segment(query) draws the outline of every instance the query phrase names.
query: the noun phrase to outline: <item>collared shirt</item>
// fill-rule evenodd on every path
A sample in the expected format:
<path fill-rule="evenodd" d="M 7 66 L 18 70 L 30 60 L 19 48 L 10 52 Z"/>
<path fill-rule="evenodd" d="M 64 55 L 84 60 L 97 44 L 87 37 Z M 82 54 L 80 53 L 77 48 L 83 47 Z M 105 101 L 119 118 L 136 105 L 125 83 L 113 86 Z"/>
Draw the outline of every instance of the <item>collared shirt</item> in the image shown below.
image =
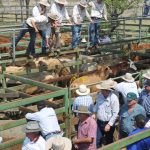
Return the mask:
<path fill-rule="evenodd" d="M 39 3 L 38 5 L 34 6 L 32 10 L 32 16 L 35 17 L 42 15 L 41 14 L 42 9 L 41 8 Z M 47 16 L 47 12 L 43 15 Z"/>
<path fill-rule="evenodd" d="M 107 11 L 105 3 L 103 3 L 103 2 L 99 4 L 99 3 L 96 2 L 98 1 L 91 1 L 92 2 L 89 2 L 90 7 L 91 5 L 91 17 L 94 17 L 101 18 L 105 16 L 107 16 Z"/>
<path fill-rule="evenodd" d="M 141 105 L 137 104 L 136 105 L 133 109 L 133 110 L 132 112 L 128 112 L 128 105 L 126 104 L 124 104 L 121 109 L 120 112 L 120 130 L 128 134 L 134 130 L 135 129 L 135 125 L 134 120 L 135 116 L 139 115 L 140 114 L 144 115 L 145 117 L 146 115 L 145 111 L 144 109 Z"/>
<path fill-rule="evenodd" d="M 148 91 L 144 89 L 143 89 L 141 93 L 140 94 L 139 98 L 139 102 L 142 106 L 143 104 L 143 103 L 150 95 Z"/>
<path fill-rule="evenodd" d="M 64 7 L 60 8 L 60 7 L 57 3 L 53 3 L 51 7 L 51 8 L 50 12 L 53 13 L 57 14 L 59 17 L 59 21 L 58 19 L 59 23 L 63 23 L 62 22 L 65 17 L 67 20 L 70 20 L 70 17 L 69 17 L 67 9 Z"/>
<path fill-rule="evenodd" d="M 50 37 L 51 29 L 51 25 L 48 21 L 48 18 L 46 16 L 42 15 L 35 17 L 29 17 L 26 21 L 26 22 L 29 26 L 33 27 L 31 22 L 34 21 L 35 21 L 35 25 L 36 24 L 38 29 L 41 30 L 45 30 L 46 32 L 46 38 L 49 38 Z"/>
<path fill-rule="evenodd" d="M 35 142 L 30 141 L 30 140 L 27 136 L 25 139 L 22 146 L 22 150 L 45 150 L 46 148 L 46 142 L 42 136 L 40 136 L 38 140 Z"/>
<path fill-rule="evenodd" d="M 119 100 L 117 96 L 112 92 L 110 92 L 107 98 L 104 97 L 102 93 L 99 93 L 97 97 L 96 102 L 95 112 L 97 112 L 97 118 L 102 121 L 108 121 L 108 124 L 111 126 L 113 126 L 115 122 L 119 112 Z"/>
<path fill-rule="evenodd" d="M 78 144 L 79 150 L 96 150 L 96 138 L 97 126 L 96 122 L 93 118 L 89 117 L 85 120 L 85 121 L 81 123 L 81 122 L 79 123 L 78 130 L 78 139 L 87 138 L 93 138 L 93 142 L 91 143 L 82 143 Z"/>
<path fill-rule="evenodd" d="M 115 90 L 116 90 L 121 93 L 124 99 L 124 102 L 127 103 L 126 97 L 129 92 L 132 92 L 136 94 L 138 98 L 139 96 L 137 86 L 135 82 L 120 82 L 122 83 L 118 83 L 115 88 Z"/>
<path fill-rule="evenodd" d="M 85 106 L 87 106 L 89 110 L 89 111 L 93 112 L 93 109 L 94 105 L 92 97 L 90 95 L 87 95 L 83 96 L 79 96 L 76 98 L 75 99 L 73 103 L 72 110 L 72 111 L 77 110 L 78 110 L 78 107 L 82 105 Z"/>
<path fill-rule="evenodd" d="M 127 146 L 127 150 L 149 150 L 150 148 L 150 137 L 143 139 L 134 143 Z M 147 130 L 147 128 L 138 128 L 136 129 L 132 132 L 128 135 L 130 136 L 136 134 L 143 131 Z"/>
<path fill-rule="evenodd" d="M 42 129 L 42 135 L 45 136 L 49 133 L 53 132 L 60 131 L 60 126 L 59 126 L 56 114 L 53 108 L 48 108 L 46 107 L 42 109 L 38 112 L 32 113 L 27 113 L 25 117 L 30 120 L 34 120 L 39 122 L 39 124 Z"/>
<path fill-rule="evenodd" d="M 73 17 L 72 15 L 74 23 L 78 24 L 82 23 L 85 17 L 86 17 L 90 20 L 91 20 L 90 16 L 86 8 L 82 10 L 81 9 L 79 5 L 75 5 L 73 8 Z"/>

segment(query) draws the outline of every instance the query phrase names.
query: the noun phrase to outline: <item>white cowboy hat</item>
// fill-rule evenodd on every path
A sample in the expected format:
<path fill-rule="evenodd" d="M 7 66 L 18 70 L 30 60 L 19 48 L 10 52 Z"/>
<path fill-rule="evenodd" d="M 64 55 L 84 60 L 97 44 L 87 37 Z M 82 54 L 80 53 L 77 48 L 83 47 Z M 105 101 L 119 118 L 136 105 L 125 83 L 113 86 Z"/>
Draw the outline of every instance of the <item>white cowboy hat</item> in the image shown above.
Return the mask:
<path fill-rule="evenodd" d="M 134 78 L 133 78 L 131 73 L 126 73 L 123 77 L 122 75 L 122 79 L 128 82 L 134 82 L 135 81 Z"/>
<path fill-rule="evenodd" d="M 85 0 L 80 0 L 79 5 L 80 5 L 85 8 L 88 6 L 87 3 L 87 1 Z"/>
<path fill-rule="evenodd" d="M 83 84 L 78 87 L 80 88 L 76 90 L 76 93 L 79 95 L 86 95 L 90 93 L 90 89 L 86 87 L 87 86 Z"/>
<path fill-rule="evenodd" d="M 41 127 L 39 125 L 37 121 L 29 121 L 29 123 L 28 121 L 26 125 L 23 129 L 23 130 L 25 133 L 29 133 L 40 132 L 41 131 Z"/>
<path fill-rule="evenodd" d="M 56 3 L 64 5 L 67 5 L 69 3 L 65 0 L 55 0 Z"/>
<path fill-rule="evenodd" d="M 48 13 L 47 16 L 53 20 L 55 20 L 55 21 L 59 20 L 59 16 L 55 13 Z"/>
<path fill-rule="evenodd" d="M 39 2 L 38 3 L 47 7 L 51 6 L 50 5 L 47 0 L 42 0 Z"/>
<path fill-rule="evenodd" d="M 113 90 L 111 88 L 113 87 L 110 85 L 110 81 L 106 80 L 101 83 L 96 85 L 96 88 L 102 90 Z"/>
<path fill-rule="evenodd" d="M 111 78 L 110 78 L 107 80 L 109 85 L 110 85 L 111 88 L 115 88 L 117 84 L 118 83 Z"/>
<path fill-rule="evenodd" d="M 92 113 L 89 111 L 87 106 L 84 106 L 80 105 L 77 110 L 74 110 L 75 113 L 90 114 Z"/>
<path fill-rule="evenodd" d="M 46 143 L 46 150 L 50 150 L 48 149 L 55 150 L 71 150 L 72 149 L 72 145 L 71 140 L 65 137 L 57 136 L 56 137 L 52 137 L 47 140 Z"/>
<path fill-rule="evenodd" d="M 149 70 L 141 76 L 145 77 L 143 78 L 150 79 L 150 70 Z"/>

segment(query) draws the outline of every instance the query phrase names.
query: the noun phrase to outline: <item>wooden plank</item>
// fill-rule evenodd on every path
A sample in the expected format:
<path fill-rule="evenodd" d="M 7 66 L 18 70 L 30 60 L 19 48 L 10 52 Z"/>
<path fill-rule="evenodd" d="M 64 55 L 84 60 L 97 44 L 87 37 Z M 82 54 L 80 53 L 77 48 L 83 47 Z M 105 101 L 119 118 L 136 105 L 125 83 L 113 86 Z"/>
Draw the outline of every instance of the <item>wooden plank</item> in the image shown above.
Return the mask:
<path fill-rule="evenodd" d="M 0 98 L 15 98 L 19 97 L 19 93 L 17 92 L 12 92 L 10 93 L 0 93 Z"/>

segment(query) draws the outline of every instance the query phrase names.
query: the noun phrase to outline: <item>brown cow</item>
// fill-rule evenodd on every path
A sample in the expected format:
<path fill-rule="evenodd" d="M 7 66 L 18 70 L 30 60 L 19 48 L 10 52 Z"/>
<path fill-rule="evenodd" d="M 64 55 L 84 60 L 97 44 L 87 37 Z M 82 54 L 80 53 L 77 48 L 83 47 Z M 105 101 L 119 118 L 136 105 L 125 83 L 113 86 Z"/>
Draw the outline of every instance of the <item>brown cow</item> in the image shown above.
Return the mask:
<path fill-rule="evenodd" d="M 70 87 L 72 88 L 76 88 L 80 86 L 79 85 L 83 84 L 87 84 L 86 85 L 94 83 L 103 81 L 103 80 L 107 79 L 112 72 L 110 68 L 108 66 L 104 65 L 100 66 L 99 64 L 97 67 L 97 69 L 95 73 L 80 77 L 81 78 L 78 78 L 72 82 Z M 91 86 L 90 88 L 91 92 L 96 92 L 99 90 L 95 87 L 97 86 Z"/>

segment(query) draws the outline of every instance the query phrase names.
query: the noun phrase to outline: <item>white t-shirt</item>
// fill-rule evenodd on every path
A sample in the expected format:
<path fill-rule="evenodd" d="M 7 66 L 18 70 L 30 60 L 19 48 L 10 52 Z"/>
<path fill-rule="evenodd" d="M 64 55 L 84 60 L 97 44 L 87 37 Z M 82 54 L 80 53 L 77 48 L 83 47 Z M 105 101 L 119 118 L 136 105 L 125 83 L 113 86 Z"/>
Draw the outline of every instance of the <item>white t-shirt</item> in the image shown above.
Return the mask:
<path fill-rule="evenodd" d="M 42 135 L 44 136 L 48 134 L 49 133 L 53 132 L 60 131 L 60 126 L 59 126 L 56 114 L 53 108 L 48 108 L 46 107 L 42 109 L 38 112 L 34 113 L 27 113 L 25 117 L 28 119 L 38 121 L 40 126 L 42 129 Z"/>
<path fill-rule="evenodd" d="M 124 99 L 125 104 L 127 102 L 126 97 L 129 92 L 132 92 L 136 94 L 138 98 L 139 96 L 137 86 L 135 82 L 121 82 L 120 84 L 119 82 L 115 88 L 117 91 L 121 93 Z"/>
<path fill-rule="evenodd" d="M 40 136 L 38 140 L 35 142 L 31 142 L 29 138 L 27 136 L 25 139 L 22 146 L 22 150 L 45 150 L 46 148 L 46 142 L 42 136 Z"/>

